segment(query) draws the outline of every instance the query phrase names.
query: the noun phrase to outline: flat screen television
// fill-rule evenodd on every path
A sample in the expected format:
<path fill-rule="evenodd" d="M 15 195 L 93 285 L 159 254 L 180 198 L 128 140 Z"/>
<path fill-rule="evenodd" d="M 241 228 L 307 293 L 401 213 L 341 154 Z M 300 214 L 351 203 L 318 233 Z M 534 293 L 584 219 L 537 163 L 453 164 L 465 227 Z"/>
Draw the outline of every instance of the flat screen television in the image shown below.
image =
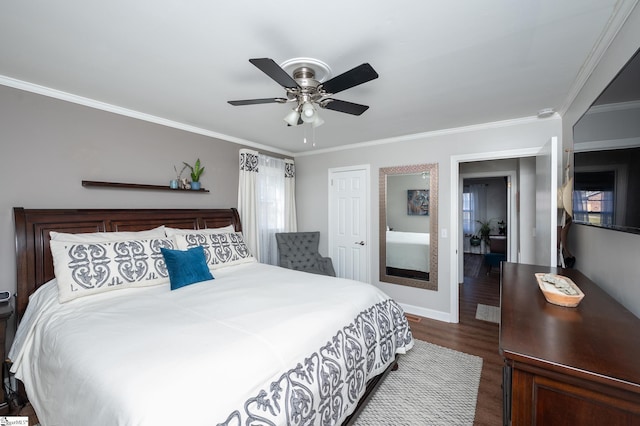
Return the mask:
<path fill-rule="evenodd" d="M 640 48 L 604 90 L 573 128 L 574 144 L 574 158 L 573 219 L 575 223 L 640 234 Z"/>

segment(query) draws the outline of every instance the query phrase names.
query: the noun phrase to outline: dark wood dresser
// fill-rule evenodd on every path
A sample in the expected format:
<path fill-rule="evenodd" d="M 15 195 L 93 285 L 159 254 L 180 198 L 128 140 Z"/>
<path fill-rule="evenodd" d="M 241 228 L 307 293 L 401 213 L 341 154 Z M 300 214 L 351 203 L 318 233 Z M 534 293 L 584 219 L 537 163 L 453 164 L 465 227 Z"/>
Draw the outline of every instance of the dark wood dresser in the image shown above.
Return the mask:
<path fill-rule="evenodd" d="M 501 263 L 501 303 L 500 352 L 504 359 L 504 425 L 640 425 L 640 320 L 581 273 L 574 270 L 508 263 Z M 535 272 L 554 272 L 571 278 L 586 295 L 577 308 L 569 308 L 547 303 L 534 277 Z"/>

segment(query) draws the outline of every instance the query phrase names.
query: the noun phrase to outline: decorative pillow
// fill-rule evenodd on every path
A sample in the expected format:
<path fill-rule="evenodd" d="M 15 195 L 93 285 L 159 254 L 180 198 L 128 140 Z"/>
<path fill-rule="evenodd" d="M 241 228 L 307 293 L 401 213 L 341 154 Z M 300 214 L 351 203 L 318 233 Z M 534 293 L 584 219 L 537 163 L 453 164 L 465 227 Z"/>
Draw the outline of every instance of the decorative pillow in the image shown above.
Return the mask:
<path fill-rule="evenodd" d="M 198 282 L 214 279 L 208 268 L 203 247 L 197 246 L 184 251 L 161 248 L 161 252 L 164 257 L 170 280 L 171 290 L 174 290 Z"/>
<path fill-rule="evenodd" d="M 193 229 L 184 229 L 165 227 L 166 236 L 171 237 L 177 235 L 185 235 L 195 233 L 211 234 L 220 233 L 231 233 L 235 232 L 234 225 L 228 225 L 228 226 L 217 228 L 207 228 L 195 230 Z"/>
<path fill-rule="evenodd" d="M 58 299 L 62 303 L 80 297 L 123 288 L 149 286 L 168 282 L 168 274 L 164 259 L 161 252 L 161 248 L 175 249 L 175 243 L 173 239 L 155 239 L 114 241 L 86 243 L 59 241 L 50 241 L 59 293 Z"/>
<path fill-rule="evenodd" d="M 210 269 L 217 269 L 238 264 L 245 263 L 256 262 L 256 260 L 250 252 L 245 244 L 241 233 L 220 233 L 208 234 L 195 231 L 189 234 L 175 236 L 178 247 L 183 250 L 200 245 L 204 248 L 207 264 Z"/>
<path fill-rule="evenodd" d="M 50 231 L 50 240 L 55 241 L 80 242 L 89 242 L 87 243 L 132 240 L 136 240 L 156 238 L 165 238 L 165 226 L 160 226 L 151 230 L 124 232 L 105 232 L 83 233 L 65 233 L 53 231 Z"/>

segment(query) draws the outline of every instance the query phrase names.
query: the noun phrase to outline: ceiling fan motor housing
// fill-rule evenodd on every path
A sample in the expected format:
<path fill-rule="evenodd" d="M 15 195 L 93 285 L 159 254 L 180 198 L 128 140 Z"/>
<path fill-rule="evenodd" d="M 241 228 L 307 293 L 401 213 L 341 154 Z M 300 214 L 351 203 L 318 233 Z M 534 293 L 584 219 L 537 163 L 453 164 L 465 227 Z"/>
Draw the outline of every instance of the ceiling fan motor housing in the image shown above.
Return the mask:
<path fill-rule="evenodd" d="M 288 90 L 288 95 L 289 99 L 297 99 L 302 103 L 306 101 L 309 102 L 315 102 L 322 98 L 323 94 L 319 93 L 318 88 L 320 82 L 315 79 L 315 70 L 307 66 L 301 66 L 293 71 L 293 77 L 299 87 Z"/>

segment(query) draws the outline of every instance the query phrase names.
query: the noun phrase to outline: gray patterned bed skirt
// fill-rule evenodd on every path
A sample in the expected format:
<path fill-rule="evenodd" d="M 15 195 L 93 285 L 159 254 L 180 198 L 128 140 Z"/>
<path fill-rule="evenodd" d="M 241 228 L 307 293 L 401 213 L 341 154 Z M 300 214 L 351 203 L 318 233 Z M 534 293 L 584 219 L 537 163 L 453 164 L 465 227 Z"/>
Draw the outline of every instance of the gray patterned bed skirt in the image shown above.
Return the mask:
<path fill-rule="evenodd" d="M 338 425 L 354 410 L 370 379 L 381 373 L 394 361 L 396 352 L 402 348 L 411 348 L 413 338 L 402 308 L 394 301 L 389 299 L 361 312 L 354 321 L 337 332 L 330 341 L 285 373 L 277 380 L 267 385 L 256 395 L 247 399 L 243 407 L 231 413 L 227 419 L 217 426 L 263 425 L 267 426 L 286 425 Z"/>

